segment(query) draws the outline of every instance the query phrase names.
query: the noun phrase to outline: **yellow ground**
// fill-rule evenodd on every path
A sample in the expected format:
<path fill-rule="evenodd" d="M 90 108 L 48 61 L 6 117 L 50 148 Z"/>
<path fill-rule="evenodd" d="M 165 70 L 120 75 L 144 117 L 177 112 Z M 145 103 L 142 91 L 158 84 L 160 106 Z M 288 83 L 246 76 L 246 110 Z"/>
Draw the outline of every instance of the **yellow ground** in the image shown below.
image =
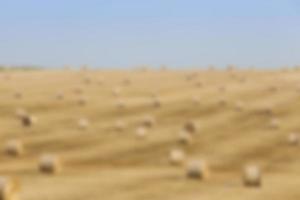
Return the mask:
<path fill-rule="evenodd" d="M 0 160 L 0 176 L 13 176 L 19 179 L 21 186 L 20 200 L 142 200 L 193 200 L 197 199 L 208 200 L 230 199 L 231 200 L 300 199 L 300 147 L 288 145 L 287 138 L 290 133 L 300 131 L 300 71 L 294 69 L 271 71 L 245 70 L 222 71 L 218 70 L 188 71 L 181 70 L 175 71 L 170 70 L 92 71 L 59 70 L 13 71 L 0 72 L 0 144 L 3 148 L 7 140 L 14 138 L 22 139 L 25 146 L 25 154 L 18 158 L 13 158 L 1 153 Z M 203 181 L 186 179 L 184 166 L 178 167 L 170 166 L 168 162 L 169 150 L 180 147 L 186 152 L 187 160 L 196 159 L 205 159 L 211 165 L 211 178 Z M 38 170 L 38 160 L 42 153 L 51 153 L 61 156 L 64 164 L 64 170 L 56 175 L 41 174 Z M 258 189 L 244 187 L 241 180 L 241 172 L 244 166 L 253 162 L 261 167 L 263 174 L 263 186 Z M 183 146 L 177 143 L 179 131 L 187 120 L 195 120 L 199 126 L 199 132 L 193 137 L 193 145 Z M 135 131 L 144 115 L 153 115 L 158 122 L 149 132 L 145 140 L 136 139 Z M 38 118 L 38 122 L 31 128 L 24 128 L 15 116 L 16 108 L 22 108 Z M 86 130 L 79 130 L 78 121 L 82 116 L 90 120 L 90 127 Z M 115 122 L 122 119 L 127 126 L 123 132 L 115 131 Z M 161 100 L 162 106 L 157 109 L 152 105 L 153 93 Z M 279 129 L 271 129 L 269 126 L 273 118 L 279 119 Z M 77 102 L 82 95 L 87 99 L 87 105 L 79 106 Z M 123 100 L 126 106 L 123 110 L 116 107 L 117 99 Z M 270 107 L 274 114 L 269 115 L 258 112 Z M 239 101 L 244 105 L 242 112 L 235 109 Z M 64 93 L 64 100 L 58 100 L 55 96 L 60 92 Z M 22 93 L 23 97 L 17 100 L 14 96 L 15 91 Z M 121 89 L 119 97 L 114 97 L 113 92 L 117 88 Z M 73 91 L 78 87 L 82 89 L 83 94 L 78 94 Z M 227 105 L 223 106 L 218 103 L 223 99 L 227 99 Z M 199 98 L 199 105 L 193 102 L 193 98 Z M 132 81 L 129 85 L 124 84 L 125 79 Z"/>

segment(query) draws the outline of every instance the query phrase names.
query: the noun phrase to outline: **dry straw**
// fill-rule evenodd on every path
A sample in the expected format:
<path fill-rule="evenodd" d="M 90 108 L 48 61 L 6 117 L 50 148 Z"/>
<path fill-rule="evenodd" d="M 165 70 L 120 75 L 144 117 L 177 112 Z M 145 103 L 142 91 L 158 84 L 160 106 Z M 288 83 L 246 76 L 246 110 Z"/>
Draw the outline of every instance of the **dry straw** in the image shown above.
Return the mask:
<path fill-rule="evenodd" d="M 12 156 L 16 157 L 22 155 L 24 151 L 23 143 L 19 140 L 13 139 L 14 140 L 9 140 L 5 145 L 4 149 L 4 153 L 10 156 Z"/>
<path fill-rule="evenodd" d="M 245 186 L 250 187 L 260 187 L 262 183 L 261 178 L 261 172 L 259 167 L 255 165 L 249 165 L 244 168 L 243 175 L 243 182 Z"/>
<path fill-rule="evenodd" d="M 186 174 L 188 178 L 197 179 L 205 179 L 209 178 L 210 173 L 209 170 L 208 166 L 206 162 L 207 161 L 201 160 L 193 160 L 188 163 L 186 171 Z"/>
<path fill-rule="evenodd" d="M 47 155 L 42 155 L 39 161 L 39 168 L 40 172 L 50 174 L 55 174 L 61 172 L 62 168 L 62 165 L 60 159 L 56 156 L 49 154 L 45 154 Z"/>
<path fill-rule="evenodd" d="M 17 180 L 15 179 L 10 178 L 6 177 L 0 177 L 0 200 L 19 200 L 19 184 Z"/>

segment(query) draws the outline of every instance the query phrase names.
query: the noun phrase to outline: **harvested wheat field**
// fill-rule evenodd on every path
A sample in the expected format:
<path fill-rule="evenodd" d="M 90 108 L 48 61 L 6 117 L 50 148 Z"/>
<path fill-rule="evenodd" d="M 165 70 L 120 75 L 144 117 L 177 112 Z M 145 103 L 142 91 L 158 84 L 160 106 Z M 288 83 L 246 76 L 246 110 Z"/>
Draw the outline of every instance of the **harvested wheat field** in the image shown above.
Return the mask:
<path fill-rule="evenodd" d="M 65 69 L 57 70 L 4 70 L 0 72 L 0 135 L 1 139 L 0 172 L 1 181 L 0 190 L 0 199 L 13 199 L 17 195 L 20 200 L 94 200 L 98 199 L 113 200 L 193 200 L 197 199 L 208 200 L 230 199 L 231 200 L 300 199 L 300 145 L 298 145 L 298 132 L 300 132 L 300 70 L 296 68 L 271 70 L 245 69 L 204 69 L 194 70 L 148 69 L 120 70 Z M 10 180 L 17 180 L 17 186 L 11 186 Z"/>

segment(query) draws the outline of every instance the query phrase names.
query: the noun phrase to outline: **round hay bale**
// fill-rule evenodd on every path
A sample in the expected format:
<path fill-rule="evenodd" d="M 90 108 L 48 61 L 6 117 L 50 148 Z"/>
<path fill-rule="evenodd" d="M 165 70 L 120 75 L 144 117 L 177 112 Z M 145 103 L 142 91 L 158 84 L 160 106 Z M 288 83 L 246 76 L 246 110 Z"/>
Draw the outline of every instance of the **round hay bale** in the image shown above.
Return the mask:
<path fill-rule="evenodd" d="M 103 85 L 104 84 L 104 80 L 102 79 L 98 79 L 97 82 L 98 85 Z"/>
<path fill-rule="evenodd" d="M 198 127 L 197 126 L 197 125 L 194 121 L 190 120 L 186 122 L 185 123 L 183 127 L 183 129 L 189 133 L 193 133 L 192 134 L 197 132 Z"/>
<path fill-rule="evenodd" d="M 276 118 L 275 118 L 271 119 L 271 120 L 269 124 L 269 128 L 274 129 L 279 129 L 280 127 L 280 120 Z"/>
<path fill-rule="evenodd" d="M 250 187 L 260 187 L 262 183 L 261 178 L 261 172 L 259 167 L 255 165 L 249 165 L 244 168 L 243 177 L 243 182 L 245 186 Z"/>
<path fill-rule="evenodd" d="M 79 97 L 77 102 L 78 104 L 78 105 L 82 106 L 86 105 L 88 101 L 87 97 L 83 96 Z"/>
<path fill-rule="evenodd" d="M 19 99 L 23 98 L 23 94 L 20 92 L 15 92 L 14 95 L 13 95 L 15 99 Z"/>
<path fill-rule="evenodd" d="M 200 103 L 200 98 L 195 96 L 193 97 L 192 98 L 192 103 L 195 105 L 199 105 Z"/>
<path fill-rule="evenodd" d="M 78 121 L 78 127 L 82 130 L 84 130 L 88 128 L 90 124 L 88 119 L 84 118 L 80 118 Z"/>
<path fill-rule="evenodd" d="M 275 85 L 270 85 L 272 86 L 269 86 L 267 90 L 271 92 L 275 92 L 279 91 L 279 87 Z"/>
<path fill-rule="evenodd" d="M 91 84 L 92 80 L 90 77 L 84 77 L 83 82 L 83 83 L 88 85 Z"/>
<path fill-rule="evenodd" d="M 62 92 L 58 92 L 55 97 L 57 100 L 63 100 L 64 98 L 64 93 Z"/>
<path fill-rule="evenodd" d="M 10 156 L 16 157 L 22 155 L 24 151 L 23 144 L 20 140 L 12 139 L 14 140 L 9 140 L 5 145 L 4 149 L 4 153 Z"/>
<path fill-rule="evenodd" d="M 243 111 L 245 107 L 243 102 L 241 101 L 237 101 L 235 104 L 235 110 L 240 112 Z"/>
<path fill-rule="evenodd" d="M 131 84 L 131 80 L 129 78 L 125 78 L 122 82 L 123 85 L 127 86 Z"/>
<path fill-rule="evenodd" d="M 173 149 L 172 151 L 171 149 L 169 156 L 169 160 L 170 164 L 175 165 L 182 165 L 184 163 L 185 159 L 185 153 L 180 149 Z"/>
<path fill-rule="evenodd" d="M 27 113 L 24 109 L 20 108 L 16 109 L 16 112 L 15 113 L 17 118 L 21 119 L 22 118 L 27 115 Z"/>
<path fill-rule="evenodd" d="M 37 122 L 37 118 L 34 116 L 28 115 L 30 114 L 26 114 L 22 116 L 21 115 L 20 119 L 22 123 L 23 126 L 26 127 L 30 127 Z"/>
<path fill-rule="evenodd" d="M 149 128 L 153 127 L 156 123 L 156 119 L 152 116 L 148 115 L 149 116 L 144 116 L 144 117 L 141 121 L 141 125 L 145 127 Z"/>
<path fill-rule="evenodd" d="M 274 115 L 274 109 L 272 105 L 265 105 L 263 106 L 257 110 L 257 114 L 267 115 L 271 116 L 269 115 Z"/>
<path fill-rule="evenodd" d="M 204 160 L 192 160 L 194 161 L 190 161 L 187 166 L 186 173 L 187 177 L 193 179 L 201 179 L 201 180 L 209 178 L 210 173 L 207 164 Z"/>
<path fill-rule="evenodd" d="M 75 87 L 74 89 L 74 93 L 77 94 L 82 94 L 83 92 L 83 88 L 78 86 L 79 87 Z"/>
<path fill-rule="evenodd" d="M 227 105 L 228 104 L 228 100 L 223 97 L 222 97 L 218 100 L 218 104 L 223 107 Z"/>
<path fill-rule="evenodd" d="M 220 92 L 224 92 L 223 93 L 227 91 L 227 87 L 224 85 L 222 85 L 218 87 L 218 91 Z"/>
<path fill-rule="evenodd" d="M 126 105 L 125 101 L 121 99 L 117 99 L 116 104 L 117 109 L 123 109 L 127 106 Z"/>
<path fill-rule="evenodd" d="M 115 87 L 114 89 L 113 87 L 112 93 L 114 97 L 119 97 L 121 92 L 121 88 L 119 87 Z"/>
<path fill-rule="evenodd" d="M 158 97 L 154 97 L 152 100 L 152 105 L 156 108 L 157 108 L 161 107 L 162 103 L 162 102 Z"/>
<path fill-rule="evenodd" d="M 45 154 L 47 155 L 42 155 L 39 161 L 39 168 L 40 172 L 48 174 L 55 174 L 61 172 L 62 169 L 62 165 L 60 159 L 56 156 L 49 154 Z"/>
<path fill-rule="evenodd" d="M 196 87 L 198 88 L 202 88 L 204 85 L 202 81 L 197 81 L 195 84 Z"/>
<path fill-rule="evenodd" d="M 290 133 L 287 139 L 289 145 L 290 144 L 292 146 L 298 146 L 299 144 L 299 142 L 300 138 L 298 133 Z"/>
<path fill-rule="evenodd" d="M 19 198 L 19 184 L 17 180 L 15 179 L 10 178 L 6 177 L 0 177 L 0 200 L 18 200 Z"/>
<path fill-rule="evenodd" d="M 187 145 L 192 143 L 192 138 L 191 134 L 190 134 L 185 131 L 180 131 L 178 137 L 178 141 L 180 144 Z"/>
<path fill-rule="evenodd" d="M 145 139 L 147 135 L 147 129 L 146 128 L 141 126 L 142 127 L 138 127 L 136 130 L 136 137 L 139 139 Z"/>
<path fill-rule="evenodd" d="M 121 120 L 117 120 L 115 123 L 115 130 L 120 131 L 124 131 L 124 130 L 126 127 L 126 123 L 125 122 Z"/>

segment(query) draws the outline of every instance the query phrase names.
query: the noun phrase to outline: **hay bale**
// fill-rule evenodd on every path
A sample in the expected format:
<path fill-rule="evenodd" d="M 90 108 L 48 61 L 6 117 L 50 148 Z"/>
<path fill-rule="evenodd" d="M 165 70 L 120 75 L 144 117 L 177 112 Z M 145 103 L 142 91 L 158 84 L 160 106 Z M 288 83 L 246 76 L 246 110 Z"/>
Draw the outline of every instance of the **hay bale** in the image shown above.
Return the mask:
<path fill-rule="evenodd" d="M 92 80 L 90 77 L 84 77 L 83 82 L 83 83 L 88 85 L 91 84 Z"/>
<path fill-rule="evenodd" d="M 228 103 L 228 100 L 223 97 L 222 97 L 218 100 L 218 104 L 223 107 L 224 105 L 225 107 Z"/>
<path fill-rule="evenodd" d="M 224 93 L 227 91 L 227 87 L 224 85 L 222 85 L 218 87 L 218 91 Z"/>
<path fill-rule="evenodd" d="M 268 86 L 267 90 L 271 92 L 275 92 L 279 91 L 280 88 L 279 87 L 275 85 L 270 85 L 272 86 Z"/>
<path fill-rule="evenodd" d="M 235 104 L 235 110 L 240 112 L 243 111 L 245 107 L 243 102 L 241 101 L 237 101 Z"/>
<path fill-rule="evenodd" d="M 129 78 L 125 78 L 122 82 L 122 85 L 127 86 L 131 84 L 131 80 Z"/>
<path fill-rule="evenodd" d="M 64 98 L 64 93 L 62 92 L 58 92 L 55 97 L 57 100 L 63 100 Z"/>
<path fill-rule="evenodd" d="M 98 79 L 97 82 L 98 85 L 103 85 L 104 84 L 104 80 L 102 79 Z"/>
<path fill-rule="evenodd" d="M 197 125 L 194 121 L 190 120 L 184 123 L 186 124 L 183 125 L 183 129 L 189 133 L 193 133 L 192 134 L 197 132 L 198 127 L 197 126 Z"/>
<path fill-rule="evenodd" d="M 31 115 L 25 113 L 25 115 L 21 115 L 20 118 L 21 122 L 24 127 L 30 127 L 37 122 L 37 118 L 35 116 L 31 116 Z"/>
<path fill-rule="evenodd" d="M 14 95 L 13 95 L 15 99 L 19 99 L 23 98 L 23 94 L 20 92 L 15 92 Z"/>
<path fill-rule="evenodd" d="M 152 116 L 148 115 L 149 116 L 144 116 L 144 117 L 141 121 L 141 126 L 148 128 L 149 128 L 153 127 L 156 123 L 156 119 Z"/>
<path fill-rule="evenodd" d="M 112 93 L 114 97 L 119 97 L 121 92 L 121 88 L 120 87 L 116 87 L 112 89 Z"/>
<path fill-rule="evenodd" d="M 198 88 L 202 88 L 204 85 L 205 84 L 201 81 L 197 81 L 195 84 L 196 87 Z"/>
<path fill-rule="evenodd" d="M 50 154 L 46 154 L 41 156 L 39 162 L 39 168 L 40 172 L 48 174 L 55 174 L 61 172 L 62 168 L 62 165 L 60 159 L 56 156 Z"/>
<path fill-rule="evenodd" d="M 14 140 L 9 140 L 5 145 L 4 149 L 4 153 L 10 156 L 12 156 L 16 157 L 22 155 L 24 151 L 23 144 L 20 140 L 12 139 Z"/>
<path fill-rule="evenodd" d="M 203 160 L 194 160 L 190 162 L 189 162 L 187 166 L 186 173 L 187 177 L 193 179 L 201 179 L 201 180 L 209 178 L 210 173 L 209 170 L 207 163 Z"/>
<path fill-rule="evenodd" d="M 158 97 L 154 97 L 152 100 L 152 103 L 150 103 L 154 106 L 152 107 L 158 108 L 162 106 L 162 102 Z"/>
<path fill-rule="evenodd" d="M 74 89 L 74 93 L 77 94 L 82 94 L 83 92 L 83 88 L 78 86 L 79 87 L 75 87 Z"/>
<path fill-rule="evenodd" d="M 200 103 L 200 98 L 195 96 L 193 97 L 192 98 L 192 103 L 195 105 L 199 105 Z"/>
<path fill-rule="evenodd" d="M 175 165 L 182 165 L 184 163 L 185 159 L 185 155 L 184 151 L 183 151 L 180 149 L 174 149 L 170 151 L 169 156 L 169 160 L 170 164 Z"/>
<path fill-rule="evenodd" d="M 185 131 L 180 131 L 178 137 L 178 141 L 180 144 L 187 145 L 192 143 L 192 138 L 191 134 L 190 134 Z"/>
<path fill-rule="evenodd" d="M 243 175 L 243 182 L 246 187 L 260 187 L 262 183 L 261 178 L 261 172 L 258 166 L 254 165 L 249 165 L 244 168 Z"/>
<path fill-rule="evenodd" d="M 123 109 L 127 106 L 126 105 L 125 101 L 121 99 L 117 99 L 116 101 L 116 105 L 117 109 Z"/>
<path fill-rule="evenodd" d="M 83 96 L 79 97 L 77 102 L 78 104 L 78 105 L 82 106 L 86 105 L 88 101 L 87 97 Z"/>
<path fill-rule="evenodd" d="M 17 180 L 15 179 L 10 178 L 6 177 L 0 177 L 0 200 L 18 200 L 19 198 L 19 184 Z"/>
<path fill-rule="evenodd" d="M 78 121 L 78 127 L 83 130 L 84 130 L 88 128 L 90 124 L 88 119 L 84 118 L 80 118 Z"/>
<path fill-rule="evenodd" d="M 300 137 L 298 133 L 290 133 L 287 139 L 289 145 L 290 144 L 292 146 L 298 146 L 299 144 Z"/>
<path fill-rule="evenodd" d="M 274 109 L 273 107 L 275 106 L 269 105 L 266 105 L 262 106 L 263 107 L 257 109 L 257 114 L 267 115 L 271 116 L 269 115 L 274 115 Z"/>
<path fill-rule="evenodd" d="M 16 109 L 16 110 L 15 114 L 17 118 L 21 119 L 23 117 L 27 115 L 27 113 L 24 109 L 20 108 Z"/>
<path fill-rule="evenodd" d="M 138 127 L 136 130 L 136 137 L 139 139 L 145 139 L 147 135 L 147 129 L 145 127 L 141 126 L 142 127 Z"/>
<path fill-rule="evenodd" d="M 117 120 L 115 123 L 115 130 L 120 131 L 124 131 L 124 130 L 126 127 L 126 123 L 125 122 L 121 120 Z"/>
<path fill-rule="evenodd" d="M 272 118 L 270 122 L 268 127 L 272 129 L 279 129 L 280 127 L 280 120 L 276 118 Z"/>

